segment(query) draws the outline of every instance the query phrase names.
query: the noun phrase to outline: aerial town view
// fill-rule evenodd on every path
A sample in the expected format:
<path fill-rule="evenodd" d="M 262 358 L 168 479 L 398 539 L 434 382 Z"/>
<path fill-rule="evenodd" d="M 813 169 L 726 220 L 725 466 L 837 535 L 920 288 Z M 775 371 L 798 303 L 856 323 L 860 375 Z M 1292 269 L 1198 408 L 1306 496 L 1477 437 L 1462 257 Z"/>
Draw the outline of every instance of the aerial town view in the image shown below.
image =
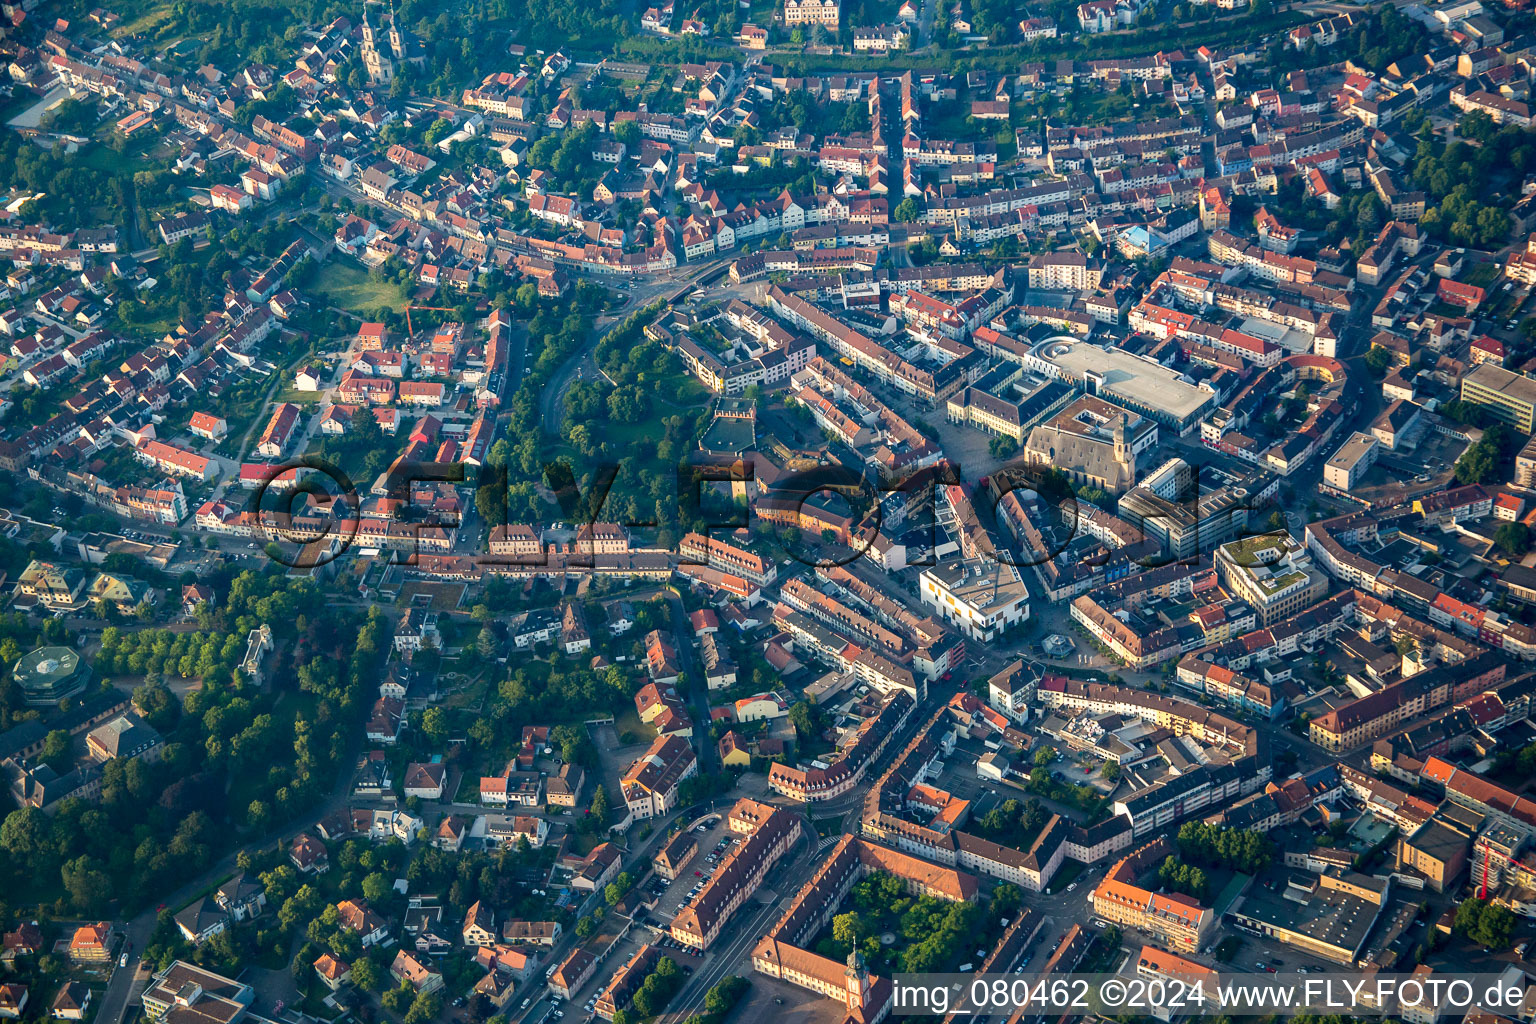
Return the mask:
<path fill-rule="evenodd" d="M 0 771 L 0 1024 L 873 1024 L 903 1018 L 983 1024 L 1173 1024 L 1174 1020 L 1536 1024 L 1536 0 L 0 0 Z"/>

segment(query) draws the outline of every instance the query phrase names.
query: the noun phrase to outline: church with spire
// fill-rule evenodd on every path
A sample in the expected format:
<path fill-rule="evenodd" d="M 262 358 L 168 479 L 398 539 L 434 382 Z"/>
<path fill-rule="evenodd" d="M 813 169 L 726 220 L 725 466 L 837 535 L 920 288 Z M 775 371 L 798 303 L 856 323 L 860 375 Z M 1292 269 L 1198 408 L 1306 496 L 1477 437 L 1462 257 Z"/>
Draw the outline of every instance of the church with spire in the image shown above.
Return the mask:
<path fill-rule="evenodd" d="M 403 64 L 424 64 L 425 53 L 420 41 L 401 30 L 392 1 L 387 18 L 375 29 L 368 11 L 369 4 L 365 2 L 363 9 L 361 55 L 369 83 L 375 85 L 389 84 Z M 384 33 L 383 46 L 379 36 L 381 28 Z"/>
<path fill-rule="evenodd" d="M 1117 496 L 1133 488 L 1138 482 L 1138 458 L 1158 442 L 1158 424 L 1151 419 L 1092 395 L 1082 395 L 1030 430 L 1023 446 L 1023 454 L 1030 464 L 1054 469 L 1063 473 L 1074 487 L 1090 486 Z"/>

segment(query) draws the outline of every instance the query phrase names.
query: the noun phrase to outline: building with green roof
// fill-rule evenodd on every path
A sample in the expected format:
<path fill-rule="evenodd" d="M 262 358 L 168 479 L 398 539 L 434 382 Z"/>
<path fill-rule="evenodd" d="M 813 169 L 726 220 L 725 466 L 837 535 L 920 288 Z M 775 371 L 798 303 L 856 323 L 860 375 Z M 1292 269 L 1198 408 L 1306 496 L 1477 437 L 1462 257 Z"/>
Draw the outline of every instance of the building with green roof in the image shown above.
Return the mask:
<path fill-rule="evenodd" d="M 77 696 L 83 692 L 93 676 L 92 670 L 74 649 L 60 646 L 40 647 L 27 654 L 18 662 L 13 671 L 13 681 L 23 694 L 25 703 L 30 706 L 43 706 L 55 704 L 66 698 Z"/>

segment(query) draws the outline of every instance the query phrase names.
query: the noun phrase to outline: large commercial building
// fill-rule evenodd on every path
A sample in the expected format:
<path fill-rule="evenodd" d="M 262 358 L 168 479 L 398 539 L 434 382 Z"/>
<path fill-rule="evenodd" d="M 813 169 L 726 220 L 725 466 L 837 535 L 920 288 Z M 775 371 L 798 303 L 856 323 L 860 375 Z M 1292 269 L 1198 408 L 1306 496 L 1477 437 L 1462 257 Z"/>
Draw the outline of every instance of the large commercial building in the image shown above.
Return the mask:
<path fill-rule="evenodd" d="M 1229 589 L 1255 609 L 1260 623 L 1266 626 L 1291 616 L 1320 599 L 1328 588 L 1325 577 L 1312 567 L 1312 560 L 1302 545 L 1287 534 L 1264 534 L 1229 542 L 1217 548 L 1215 560 L 1216 568 Z"/>
<path fill-rule="evenodd" d="M 834 799 L 850 791 L 858 782 L 889 741 L 902 727 L 916 703 L 907 692 L 899 690 L 891 695 L 874 715 L 865 719 L 832 757 L 821 758 L 805 766 L 775 763 L 769 768 L 768 784 L 776 792 L 807 803 Z"/>
<path fill-rule="evenodd" d="M 178 959 L 154 977 L 141 996 L 144 1015 L 149 1020 L 164 1021 L 168 1024 L 237 1024 L 246 1014 L 255 994 L 249 986 Z"/>
<path fill-rule="evenodd" d="M 1152 418 L 1181 434 L 1193 428 L 1201 416 L 1216 400 L 1216 392 L 1191 383 L 1177 372 L 1157 362 L 1117 348 L 1106 348 L 1083 342 L 1062 341 L 1048 343 L 1039 352 L 1040 359 L 1063 378 L 1078 384 L 1087 391 Z"/>
<path fill-rule="evenodd" d="M 1149 417 L 1128 411 L 1094 396 L 1083 395 L 1030 432 L 1024 447 L 1025 456 L 1031 464 L 1050 467 L 1062 471 L 1074 485 L 1095 487 L 1114 495 L 1122 494 L 1135 484 L 1138 456 L 1156 446 L 1159 434 L 1157 424 Z"/>
<path fill-rule="evenodd" d="M 1233 538 L 1247 525 L 1250 506 L 1258 504 L 1258 496 L 1243 487 L 1219 487 L 1201 494 L 1194 470 L 1181 458 L 1171 458 L 1120 499 L 1119 517 L 1143 530 L 1145 536 L 1160 543 L 1167 554 L 1182 560 L 1213 551 L 1217 546 Z"/>
<path fill-rule="evenodd" d="M 1062 252 L 1058 253 L 1044 253 L 1033 257 L 1028 265 L 1028 284 L 1030 289 L 1087 291 L 1097 288 L 1102 278 L 1102 268 L 1099 264 L 1090 262 L 1087 256 L 1080 252 Z"/>
<path fill-rule="evenodd" d="M 1472 368 L 1462 379 L 1460 396 L 1462 401 L 1484 407 L 1496 418 L 1527 434 L 1536 431 L 1536 379 L 1507 370 L 1491 362 L 1483 362 Z"/>
<path fill-rule="evenodd" d="M 832 920 L 850 889 L 871 872 L 882 871 L 898 877 L 913 897 L 930 896 L 952 902 L 975 900 L 979 886 L 975 876 L 846 834 L 840 838 L 820 867 L 789 903 L 782 917 L 754 948 L 752 958 L 756 972 L 808 989 L 844 1004 L 848 1019 L 863 1024 L 874 1024 L 888 1015 L 893 992 L 890 978 L 870 975 L 856 950 L 845 964 L 807 949 Z"/>
<path fill-rule="evenodd" d="M 1026 621 L 1029 617 L 1028 591 L 1016 566 L 992 559 L 947 560 L 923 570 L 920 579 L 920 592 L 923 603 L 937 610 L 941 619 L 954 623 L 967 637 L 984 642 L 990 642 L 1013 625 Z"/>
<path fill-rule="evenodd" d="M 38 648 L 21 659 L 13 670 L 13 681 L 22 694 L 24 703 L 30 706 L 43 706 L 56 705 L 64 699 L 80 694 L 91 680 L 94 673 L 72 648 L 54 646 Z"/>
<path fill-rule="evenodd" d="M 1356 432 L 1326 461 L 1324 468 L 1324 481 L 1328 486 L 1347 492 L 1366 475 L 1376 462 L 1382 446 L 1373 435 Z"/>
<path fill-rule="evenodd" d="M 1392 880 L 1333 869 L 1321 875 L 1304 877 L 1293 874 L 1283 892 L 1253 887 L 1229 916 L 1239 928 L 1297 947 L 1316 956 L 1347 966 L 1359 966 L 1365 944 L 1388 903 Z"/>
<path fill-rule="evenodd" d="M 786 0 L 784 10 L 784 21 L 787 26 L 806 25 L 821 25 L 834 32 L 839 28 L 840 10 L 839 0 Z"/>
<path fill-rule="evenodd" d="M 1410 868 L 1424 876 L 1427 885 L 1437 892 L 1444 892 L 1457 881 L 1467 866 L 1474 836 L 1485 817 L 1472 809 L 1453 805 L 1398 840 L 1396 865 L 1399 870 Z"/>

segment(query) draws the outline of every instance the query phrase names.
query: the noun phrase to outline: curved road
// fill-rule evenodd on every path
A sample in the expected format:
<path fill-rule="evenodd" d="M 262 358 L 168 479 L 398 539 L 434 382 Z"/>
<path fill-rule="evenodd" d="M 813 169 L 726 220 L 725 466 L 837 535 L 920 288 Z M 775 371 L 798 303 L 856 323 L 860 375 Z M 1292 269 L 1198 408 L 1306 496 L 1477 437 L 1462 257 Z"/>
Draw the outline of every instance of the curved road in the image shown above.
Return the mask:
<path fill-rule="evenodd" d="M 578 367 L 587 367 L 594 376 L 600 372 L 593 358 L 596 343 L 615 323 L 658 298 L 674 300 L 700 280 L 728 267 L 738 256 L 733 254 L 697 264 L 690 264 L 667 275 L 651 275 L 631 281 L 630 298 L 614 312 L 596 317 L 592 337 L 587 345 L 567 357 L 556 370 L 540 394 L 540 425 L 545 433 L 558 438 L 563 410 L 563 397 Z"/>

